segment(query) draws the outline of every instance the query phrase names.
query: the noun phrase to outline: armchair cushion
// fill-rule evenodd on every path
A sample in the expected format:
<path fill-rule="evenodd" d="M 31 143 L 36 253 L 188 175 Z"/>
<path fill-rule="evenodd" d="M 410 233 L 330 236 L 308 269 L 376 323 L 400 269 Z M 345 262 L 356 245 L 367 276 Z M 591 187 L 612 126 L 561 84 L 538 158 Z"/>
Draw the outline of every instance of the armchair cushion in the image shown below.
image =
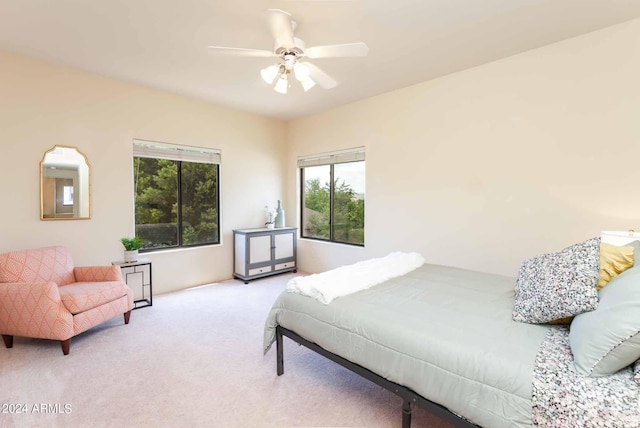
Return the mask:
<path fill-rule="evenodd" d="M 127 295 L 129 288 L 122 281 L 103 281 L 101 282 L 77 282 L 59 287 L 58 289 L 62 302 L 69 312 L 74 315 L 97 307 Z"/>

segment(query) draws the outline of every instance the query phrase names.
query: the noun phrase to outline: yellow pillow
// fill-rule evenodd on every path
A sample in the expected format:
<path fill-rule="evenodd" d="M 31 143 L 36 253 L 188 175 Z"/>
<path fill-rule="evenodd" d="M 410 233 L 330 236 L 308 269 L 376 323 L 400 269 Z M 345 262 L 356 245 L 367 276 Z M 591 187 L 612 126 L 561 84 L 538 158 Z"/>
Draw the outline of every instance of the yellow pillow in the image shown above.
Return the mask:
<path fill-rule="evenodd" d="M 597 284 L 597 290 L 601 289 L 612 279 L 616 276 L 634 265 L 634 247 L 628 246 L 617 246 L 606 243 L 600 243 L 600 263 L 599 280 Z"/>
<path fill-rule="evenodd" d="M 571 323 L 574 318 L 573 316 L 569 316 L 571 317 L 567 317 L 555 320 L 550 321 L 546 324 L 557 325 L 567 325 L 571 324 Z"/>

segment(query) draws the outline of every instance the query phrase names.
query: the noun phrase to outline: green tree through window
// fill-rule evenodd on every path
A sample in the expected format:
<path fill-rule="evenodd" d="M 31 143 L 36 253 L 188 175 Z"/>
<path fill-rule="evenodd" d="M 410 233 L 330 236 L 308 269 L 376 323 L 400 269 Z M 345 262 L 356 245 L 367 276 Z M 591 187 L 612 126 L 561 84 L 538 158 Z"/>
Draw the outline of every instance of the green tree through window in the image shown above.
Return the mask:
<path fill-rule="evenodd" d="M 134 157 L 135 209 L 135 222 L 136 234 L 143 240 L 142 251 L 147 250 L 213 244 L 219 243 L 219 164 L 190 162 L 142 157 Z"/>
<path fill-rule="evenodd" d="M 364 245 L 364 220 L 365 192 L 364 183 L 365 165 L 364 161 L 315 166 L 301 168 L 301 177 L 303 185 L 302 237 L 312 238 L 359 245 Z"/>

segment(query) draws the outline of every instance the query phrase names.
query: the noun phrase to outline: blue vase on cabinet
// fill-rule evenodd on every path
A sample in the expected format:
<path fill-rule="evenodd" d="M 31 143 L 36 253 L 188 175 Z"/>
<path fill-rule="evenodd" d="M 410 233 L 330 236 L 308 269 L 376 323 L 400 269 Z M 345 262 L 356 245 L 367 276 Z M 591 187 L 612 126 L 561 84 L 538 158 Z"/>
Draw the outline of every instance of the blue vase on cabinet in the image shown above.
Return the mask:
<path fill-rule="evenodd" d="M 281 204 L 281 200 L 278 200 L 277 209 L 276 211 L 277 213 L 275 220 L 275 227 L 277 228 L 281 228 L 285 226 L 285 214 Z"/>

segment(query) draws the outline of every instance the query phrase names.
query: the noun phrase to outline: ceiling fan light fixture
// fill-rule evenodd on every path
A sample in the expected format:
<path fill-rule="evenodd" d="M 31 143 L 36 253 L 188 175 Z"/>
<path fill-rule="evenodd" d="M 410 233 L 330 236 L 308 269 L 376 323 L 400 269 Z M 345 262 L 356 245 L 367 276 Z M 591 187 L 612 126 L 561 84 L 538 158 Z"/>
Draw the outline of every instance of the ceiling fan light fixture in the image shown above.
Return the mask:
<path fill-rule="evenodd" d="M 289 83 L 288 80 L 286 73 L 282 73 L 278 79 L 274 87 L 275 91 L 281 94 L 286 94 L 287 92 Z"/>
<path fill-rule="evenodd" d="M 272 65 L 268 67 L 261 70 L 261 76 L 266 83 L 268 84 L 272 84 L 277 76 L 279 71 L 279 67 L 276 65 Z"/>
<path fill-rule="evenodd" d="M 339 83 L 312 62 L 299 62 L 306 58 L 312 59 L 325 58 L 359 57 L 368 55 L 369 47 L 363 42 L 346 43 L 333 45 L 321 45 L 307 48 L 303 40 L 294 36 L 298 25 L 291 14 L 279 9 L 267 9 L 268 17 L 268 26 L 275 44 L 272 50 L 242 48 L 238 47 L 210 46 L 211 52 L 249 57 L 264 58 L 277 58 L 277 63 L 260 70 L 260 74 L 263 80 L 277 92 L 283 94 L 288 92 L 290 81 L 294 78 L 299 81 L 305 92 L 317 85 L 324 89 L 332 89 Z"/>

